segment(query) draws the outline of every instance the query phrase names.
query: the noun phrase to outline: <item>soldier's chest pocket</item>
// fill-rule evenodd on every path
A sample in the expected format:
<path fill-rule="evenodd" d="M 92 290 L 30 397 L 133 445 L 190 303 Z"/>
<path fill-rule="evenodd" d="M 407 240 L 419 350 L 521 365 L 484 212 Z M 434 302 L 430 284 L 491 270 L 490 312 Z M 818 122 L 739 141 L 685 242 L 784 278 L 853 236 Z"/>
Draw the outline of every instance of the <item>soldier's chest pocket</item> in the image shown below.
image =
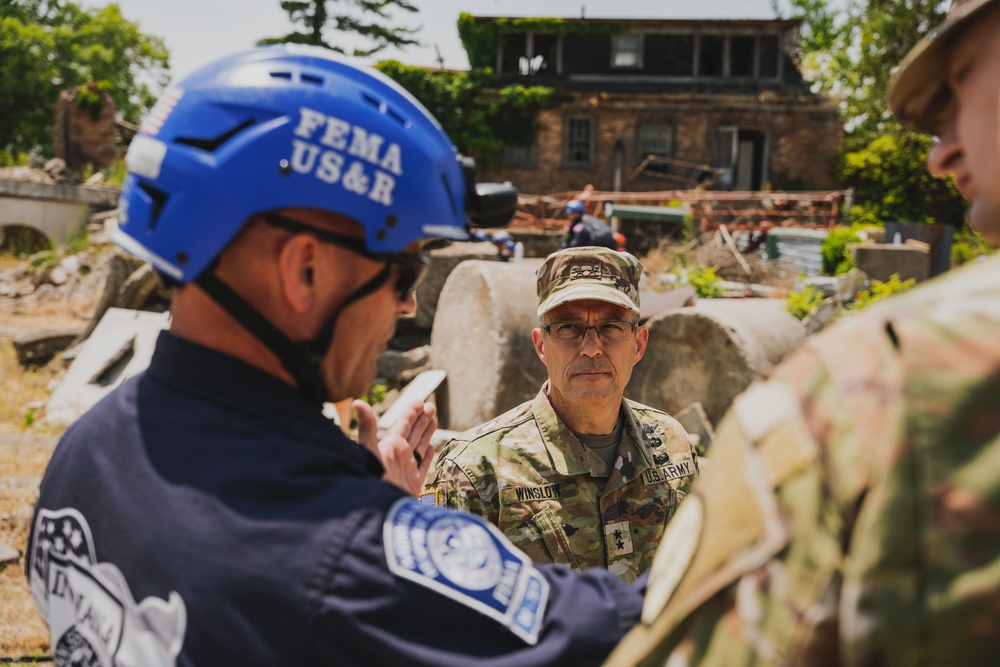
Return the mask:
<path fill-rule="evenodd" d="M 499 526 L 511 541 L 536 562 L 552 562 L 566 565 L 577 570 L 581 569 L 560 517 L 563 512 L 562 496 L 575 495 L 576 488 L 570 486 L 555 497 L 542 500 L 526 500 L 515 496 L 517 489 L 504 489 L 501 494 Z"/>

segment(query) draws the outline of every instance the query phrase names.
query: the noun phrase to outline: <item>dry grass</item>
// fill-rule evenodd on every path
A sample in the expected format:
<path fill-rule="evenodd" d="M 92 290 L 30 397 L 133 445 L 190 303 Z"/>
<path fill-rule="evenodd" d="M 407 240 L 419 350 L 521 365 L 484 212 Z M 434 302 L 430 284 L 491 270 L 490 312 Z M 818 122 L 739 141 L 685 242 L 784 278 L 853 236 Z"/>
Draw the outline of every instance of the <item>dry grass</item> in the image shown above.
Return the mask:
<path fill-rule="evenodd" d="M 0 339 L 0 433 L 24 432 L 29 429 L 33 432 L 51 433 L 55 432 L 52 428 L 36 422 L 42 414 L 43 406 L 63 373 L 58 360 L 44 367 L 24 370 L 18 363 L 12 342 L 8 339 Z"/>
<path fill-rule="evenodd" d="M 50 394 L 50 384 L 60 375 L 59 366 L 23 371 L 17 361 L 12 344 L 7 338 L 0 342 L 0 544 L 7 544 L 22 553 L 22 557 L 16 561 L 0 567 L 0 657 L 14 657 L 45 655 L 49 649 L 48 632 L 35 611 L 24 573 L 24 556 L 38 485 L 46 467 L 59 429 L 36 423 L 26 417 L 33 405 L 40 405 Z"/>

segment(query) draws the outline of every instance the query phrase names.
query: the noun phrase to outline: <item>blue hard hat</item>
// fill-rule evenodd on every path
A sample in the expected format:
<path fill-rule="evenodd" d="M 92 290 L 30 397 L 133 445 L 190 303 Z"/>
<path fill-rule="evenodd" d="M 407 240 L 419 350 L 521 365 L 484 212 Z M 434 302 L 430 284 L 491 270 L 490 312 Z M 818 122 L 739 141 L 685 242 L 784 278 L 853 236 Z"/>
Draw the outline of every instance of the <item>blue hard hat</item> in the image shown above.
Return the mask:
<path fill-rule="evenodd" d="M 474 184 L 474 163 L 460 155 L 435 119 L 403 88 L 376 70 L 356 65 L 330 50 L 299 45 L 282 45 L 256 49 L 214 62 L 169 89 L 149 113 L 126 154 L 128 172 L 122 189 L 118 230 L 113 240 L 182 284 L 193 280 L 217 257 L 252 216 L 287 208 L 308 208 L 328 211 L 353 219 L 364 227 L 366 249 L 373 253 L 399 253 L 415 240 L 431 237 L 468 239 L 467 227 L 506 225 L 516 206 L 516 191 L 507 184 Z"/>
<path fill-rule="evenodd" d="M 566 205 L 565 209 L 567 213 L 585 213 L 585 206 L 583 202 L 579 200 L 570 200 Z"/>
<path fill-rule="evenodd" d="M 504 242 L 509 241 L 511 237 L 509 233 L 505 231 L 497 231 L 492 234 L 492 241 L 495 243 L 500 243 Z"/>

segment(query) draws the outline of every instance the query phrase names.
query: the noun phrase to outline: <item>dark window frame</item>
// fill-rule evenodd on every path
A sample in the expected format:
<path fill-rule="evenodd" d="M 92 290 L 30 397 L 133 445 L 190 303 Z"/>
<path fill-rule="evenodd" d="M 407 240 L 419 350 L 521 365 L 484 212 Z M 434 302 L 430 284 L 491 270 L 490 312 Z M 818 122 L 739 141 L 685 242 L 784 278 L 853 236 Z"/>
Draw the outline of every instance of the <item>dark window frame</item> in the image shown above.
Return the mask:
<path fill-rule="evenodd" d="M 568 168 L 592 168 L 595 162 L 596 134 L 596 120 L 593 116 L 585 115 L 573 115 L 564 117 L 563 132 L 563 165 Z M 584 140 L 572 138 L 574 122 L 587 122 L 589 136 L 587 137 L 586 160 L 577 160 L 572 157 L 573 141 L 579 142 Z"/>

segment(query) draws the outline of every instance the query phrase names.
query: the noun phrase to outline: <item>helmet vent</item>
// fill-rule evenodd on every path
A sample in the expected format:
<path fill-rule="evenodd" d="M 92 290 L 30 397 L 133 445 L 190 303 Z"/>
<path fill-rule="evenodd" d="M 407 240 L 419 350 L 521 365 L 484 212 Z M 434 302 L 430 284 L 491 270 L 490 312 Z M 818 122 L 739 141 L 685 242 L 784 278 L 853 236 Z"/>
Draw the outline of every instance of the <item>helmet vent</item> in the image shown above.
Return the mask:
<path fill-rule="evenodd" d="M 157 225 L 163 208 L 167 202 L 168 198 L 167 193 L 144 182 L 139 182 L 139 187 L 151 200 L 149 227 L 150 231 L 155 230 Z"/>
<path fill-rule="evenodd" d="M 409 125 L 408 121 L 402 115 L 382 101 L 366 93 L 362 93 L 362 97 L 364 101 L 377 108 L 380 113 L 387 115 L 405 127 Z"/>
<path fill-rule="evenodd" d="M 307 83 L 319 86 L 322 86 L 324 82 L 324 78 L 313 74 L 302 73 L 300 77 L 303 83 Z"/>
<path fill-rule="evenodd" d="M 290 81 L 292 77 L 291 72 L 271 72 L 270 75 L 273 78 L 286 80 Z"/>
<path fill-rule="evenodd" d="M 253 125 L 255 121 L 252 118 L 247 120 L 230 130 L 214 138 L 201 138 L 179 137 L 175 139 L 175 143 L 186 145 L 208 152 L 214 152 L 227 141 L 249 126 Z"/>

